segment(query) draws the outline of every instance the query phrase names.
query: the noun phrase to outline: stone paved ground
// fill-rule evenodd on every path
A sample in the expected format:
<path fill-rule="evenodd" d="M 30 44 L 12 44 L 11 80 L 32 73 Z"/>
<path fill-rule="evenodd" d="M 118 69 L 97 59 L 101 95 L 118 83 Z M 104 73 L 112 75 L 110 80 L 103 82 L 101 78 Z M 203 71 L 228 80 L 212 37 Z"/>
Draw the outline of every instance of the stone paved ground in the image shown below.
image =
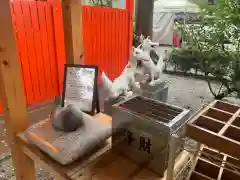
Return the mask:
<path fill-rule="evenodd" d="M 168 81 L 169 89 L 168 103 L 182 107 L 189 108 L 191 108 L 193 113 L 203 105 L 203 104 L 208 102 L 212 100 L 212 97 L 208 89 L 206 82 L 202 80 L 198 80 L 193 78 L 175 76 L 173 75 L 168 75 L 164 74 L 163 79 Z M 6 172 L 2 172 L 2 173 L 7 175 L 8 179 L 14 179 L 14 175 L 13 170 L 11 159 L 7 159 L 7 160 L 0 162 L 0 173 L 2 168 Z M 48 180 L 52 179 L 49 175 L 42 170 L 38 168 L 37 176 L 39 180 Z M 0 139 L 5 139 L 6 135 L 6 134 L 3 130 L 2 133 L 0 132 Z M 0 146 L 4 146 L 6 149 L 6 142 L 3 140 L 1 140 L 5 142 L 0 143 Z M 104 93 L 101 93 L 102 91 L 100 87 L 100 92 L 101 96 L 99 97 L 104 97 Z M 4 126 L 2 125 L 2 126 L 4 130 Z M 0 179 L 1 180 L 1 176 Z"/>

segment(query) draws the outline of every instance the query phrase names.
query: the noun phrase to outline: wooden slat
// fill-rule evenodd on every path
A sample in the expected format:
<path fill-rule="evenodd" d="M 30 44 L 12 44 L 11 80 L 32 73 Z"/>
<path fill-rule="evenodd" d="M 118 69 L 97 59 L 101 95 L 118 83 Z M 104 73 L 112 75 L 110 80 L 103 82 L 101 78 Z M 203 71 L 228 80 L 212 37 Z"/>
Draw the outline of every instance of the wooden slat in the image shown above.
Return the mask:
<path fill-rule="evenodd" d="M 134 14 L 134 10 L 135 4 L 134 6 L 135 1 L 133 0 L 126 0 L 126 8 L 128 9 L 129 13 L 129 30 L 128 35 L 129 33 L 128 41 L 129 39 L 128 44 L 129 44 L 128 47 L 128 56 L 131 57 L 132 51 L 132 46 L 133 32 L 133 28 Z"/>
<path fill-rule="evenodd" d="M 31 74 L 28 72 L 31 72 L 29 64 L 29 59 L 27 50 L 27 46 L 25 30 L 23 19 L 22 9 L 21 2 L 19 1 L 14 1 L 13 4 L 14 18 L 16 23 L 15 26 L 17 33 L 17 41 L 19 49 L 21 66 L 23 74 L 24 86 L 25 93 L 26 99 L 29 104 L 33 102 L 33 90 L 31 82 L 32 82 L 31 78 Z"/>
<path fill-rule="evenodd" d="M 106 36 L 105 43 L 106 41 L 106 60 L 104 64 L 104 67 L 100 70 L 105 71 L 105 73 L 111 72 L 110 71 L 108 68 L 106 71 L 106 67 L 109 67 L 110 59 L 111 61 L 111 48 L 110 41 L 111 43 L 111 38 L 110 34 L 111 30 L 110 28 L 106 28 L 107 33 Z M 108 10 L 107 12 L 106 10 L 105 16 L 105 20 L 106 18 L 107 22 L 110 22 L 111 20 L 111 15 Z M 106 24 L 105 28 L 106 27 L 107 27 L 111 24 Z"/>
<path fill-rule="evenodd" d="M 84 61 L 85 64 L 93 64 L 99 66 L 100 74 L 103 70 L 111 80 L 112 80 L 119 76 L 122 71 L 127 63 L 129 59 L 129 50 L 128 46 L 129 42 L 129 11 L 125 9 L 119 9 L 100 7 L 95 7 L 83 6 L 83 19 L 84 25 L 83 29 L 84 39 L 84 52 L 85 56 Z M 99 83 L 102 81 L 99 77 Z"/>
<path fill-rule="evenodd" d="M 102 66 L 104 67 L 106 62 L 105 59 L 105 46 L 104 37 L 106 36 L 105 34 L 106 28 L 103 27 L 106 25 L 105 16 L 105 12 L 103 12 L 102 16 L 105 18 L 101 18 L 100 21 L 101 28 L 100 35 L 100 39 L 99 39 L 101 43 L 100 44 L 100 50 L 101 58 Z M 99 69 L 99 76 L 98 80 L 99 78 L 98 82 L 101 83 L 101 72 Z"/>
<path fill-rule="evenodd" d="M 32 24 L 32 29 L 34 33 L 34 45 L 36 56 L 34 60 L 35 61 L 36 61 L 38 76 L 39 85 L 40 93 L 41 100 L 45 100 L 45 99 L 47 96 L 47 91 L 45 81 L 46 77 L 45 77 L 43 59 L 42 45 L 41 38 L 41 34 L 40 30 L 38 13 L 37 2 L 35 1 L 29 1 L 31 14 Z"/>
<path fill-rule="evenodd" d="M 11 11 L 12 19 L 13 26 L 15 30 L 14 32 L 16 43 L 16 44 L 18 51 L 18 60 L 20 67 L 21 76 L 21 80 L 23 83 L 24 86 L 24 81 L 22 69 L 21 58 L 21 54 L 19 50 L 20 49 L 19 45 L 20 47 L 20 43 L 18 43 L 19 39 L 18 38 L 18 32 L 16 28 L 16 21 L 14 9 L 14 4 L 12 3 L 11 2 L 10 7 Z M 2 112 L 2 105 L 0 102 L 0 112 Z M 26 94 L 24 89 L 25 98 L 26 96 Z"/>
<path fill-rule="evenodd" d="M 187 166 L 190 162 L 191 156 L 189 152 L 185 151 L 184 151 L 179 154 L 179 155 L 176 159 L 173 172 L 174 177 L 173 178 L 177 180 L 177 177 L 181 176 L 181 174 L 186 168 L 186 164 Z M 146 169 L 142 169 L 134 178 L 133 176 L 133 180 L 166 180 L 167 178 L 167 170 L 165 171 L 164 176 L 165 177 L 158 177 L 160 176 L 150 170 L 145 168 Z"/>
<path fill-rule="evenodd" d="M 192 175 L 191 179 L 196 180 L 194 179 L 199 180 L 216 180 L 205 175 L 198 172 L 195 172 L 195 170 L 192 174 Z"/>
<path fill-rule="evenodd" d="M 61 1 L 55 0 L 48 0 L 48 3 L 51 3 L 52 9 L 53 18 L 54 26 L 55 47 L 56 53 L 56 60 L 57 64 L 56 66 L 57 70 L 58 82 L 59 86 L 58 87 L 59 95 L 63 94 L 62 93 L 63 79 L 64 69 L 64 65 L 66 62 L 65 48 L 64 39 L 63 20 L 61 6 Z"/>
<path fill-rule="evenodd" d="M 86 24 L 87 26 L 87 19 L 89 19 L 89 16 L 88 9 L 84 8 L 84 6 L 82 6 L 82 17 L 86 17 L 87 18 L 82 18 L 83 27 L 82 25 L 83 31 L 83 37 L 84 47 L 89 47 L 90 45 L 90 40 L 88 36 L 87 37 L 87 33 L 85 33 L 85 29 L 87 28 Z M 85 62 L 85 58 L 89 58 L 89 48 L 85 48 L 87 49 L 84 49 L 84 54 L 83 65 Z M 89 29 L 90 31 L 90 28 Z"/>
<path fill-rule="evenodd" d="M 119 35 L 119 51 L 123 53 L 119 53 L 119 58 L 118 67 L 121 68 L 121 61 L 125 60 L 124 59 L 124 57 L 123 52 L 125 48 L 123 48 L 123 40 Z M 119 28 L 121 32 L 123 28 L 123 26 L 124 22 L 123 24 L 123 18 L 119 19 L 121 20 L 117 20 L 119 24 Z M 125 16 L 124 15 L 124 13 L 122 10 L 119 15 L 121 17 Z"/>
<path fill-rule="evenodd" d="M 43 68 L 42 73 L 46 74 L 45 75 L 45 81 L 46 85 L 45 87 L 48 100 L 49 99 L 53 98 L 52 95 L 52 84 L 50 76 L 51 76 L 50 68 L 49 64 L 50 60 L 49 55 L 48 42 L 47 35 L 46 18 L 45 8 L 44 6 L 45 2 L 38 1 L 37 3 L 39 16 L 39 21 L 41 36 L 41 40 L 43 57 L 42 62 L 43 60 Z"/>
<path fill-rule="evenodd" d="M 52 8 L 50 4 L 49 3 L 45 3 L 46 22 L 47 30 L 48 47 L 49 51 L 49 60 L 50 58 L 49 64 L 51 76 L 48 78 L 51 78 L 52 87 L 51 96 L 54 97 L 58 95 L 58 86 L 57 69 L 57 64 L 55 48 L 55 42 L 53 26 Z"/>
<path fill-rule="evenodd" d="M 124 19 L 123 19 L 124 21 L 124 25 L 125 29 L 124 34 L 128 34 L 133 32 L 130 32 L 129 27 L 129 23 L 132 23 L 130 22 L 129 21 L 130 15 L 128 13 L 124 13 L 124 17 L 123 15 Z M 131 54 L 132 50 L 132 48 L 130 52 L 130 50 L 128 46 L 127 49 L 124 50 L 125 53 L 123 61 L 124 63 L 125 61 L 125 65 L 123 64 L 121 64 L 122 68 L 125 68 L 122 66 L 125 66 L 126 65 L 128 61 L 131 56 L 128 56 Z M 129 38 L 125 39 L 124 37 L 124 42 L 123 46 L 124 48 L 126 43 L 127 45 L 129 40 L 130 42 L 130 39 Z"/>
<path fill-rule="evenodd" d="M 187 125 L 186 130 L 186 136 L 191 138 L 199 142 L 200 142 L 220 151 L 238 158 L 240 158 L 239 152 L 240 150 L 240 143 L 239 139 L 236 134 L 235 130 L 240 132 L 238 128 L 235 128 L 231 126 L 233 122 L 238 116 L 240 112 L 240 109 L 235 112 L 234 114 L 226 112 L 225 111 L 216 109 L 214 113 L 216 114 L 208 114 L 208 110 L 212 110 L 218 102 L 219 101 L 214 101 L 211 103 L 202 110 L 195 115 L 196 116 L 192 118 Z M 213 118 L 208 118 L 208 121 L 200 122 L 201 121 L 200 117 L 204 117 L 205 113 L 208 116 L 213 116 Z M 228 116 L 221 119 L 221 115 L 215 113 L 223 113 Z M 216 121 L 215 118 L 219 118 Z M 231 134 L 231 130 L 232 132 L 234 135 Z M 223 109 L 227 109 L 226 107 Z"/>
<path fill-rule="evenodd" d="M 238 116 L 240 112 L 240 109 L 235 113 L 233 115 L 221 130 L 218 134 L 219 135 L 223 135 L 227 129 L 232 123 L 233 123 L 234 119 L 235 121 Z"/>
<path fill-rule="evenodd" d="M 25 131 L 28 126 L 28 119 L 22 82 L 21 79 L 20 68 L 18 58 L 18 52 L 16 46 L 15 36 L 10 7 L 10 0 L 0 0 L 0 21 L 2 24 L 0 31 L 0 58 L 0 85 L 1 87 L 0 92 L 1 98 L 3 105 L 5 120 L 7 128 L 8 136 L 8 141 L 12 156 L 13 162 L 16 168 L 16 179 L 33 180 L 35 179 L 35 169 L 33 161 L 21 151 L 21 149 L 16 142 L 15 135 L 19 132 Z"/>
<path fill-rule="evenodd" d="M 31 76 L 31 81 L 33 93 L 33 101 L 28 103 L 30 104 L 38 102 L 40 102 L 41 98 L 39 85 L 39 81 L 38 77 L 40 72 L 38 71 L 36 57 L 34 39 L 34 33 L 35 33 L 32 27 L 32 22 L 30 10 L 29 1 L 21 1 L 22 5 L 23 19 L 26 36 L 27 52 L 28 56 L 28 60 L 30 71 L 28 72 L 28 76 Z M 28 64 L 24 64 L 25 67 Z"/>
<path fill-rule="evenodd" d="M 227 158 L 226 154 L 223 159 L 222 166 L 220 169 L 219 174 L 217 180 L 221 180 L 222 179 L 222 175 L 224 168 L 223 169 L 224 165 L 224 161 L 225 162 Z"/>
<path fill-rule="evenodd" d="M 93 179 L 97 179 L 112 180 L 123 180 L 128 179 L 128 176 L 137 168 L 137 164 L 136 164 L 130 160 L 126 158 L 122 157 L 118 158 L 116 158 L 116 160 L 109 165 L 104 168 L 104 170 L 99 173 L 98 173 L 95 175 L 94 175 Z"/>
<path fill-rule="evenodd" d="M 215 106 L 216 108 L 224 110 L 231 113 L 235 113 L 240 107 L 238 104 L 231 104 L 230 102 L 224 101 L 218 101 L 218 102 Z"/>
<path fill-rule="evenodd" d="M 207 105 L 206 105 L 199 109 L 189 121 L 188 124 L 192 124 L 197 120 L 199 116 L 203 114 L 207 111 L 209 107 L 214 106 L 214 103 L 215 105 L 217 101 L 212 101 L 212 102 Z"/>
<path fill-rule="evenodd" d="M 200 156 L 198 156 L 196 163 L 198 163 L 200 159 L 200 161 L 209 165 L 213 167 L 218 167 L 214 169 L 218 169 L 218 170 L 214 172 L 214 176 L 217 174 L 216 180 L 227 179 L 239 179 L 240 175 L 239 171 L 235 171 L 233 170 L 236 165 L 237 164 L 232 164 L 227 161 L 227 159 L 230 157 L 226 154 L 220 153 L 220 152 L 214 149 L 210 149 L 209 147 L 203 146 L 201 148 Z M 191 167 L 196 170 L 193 171 L 192 173 L 190 170 L 191 179 L 195 180 L 193 179 L 197 178 L 200 179 L 213 180 L 213 178 L 208 177 L 212 172 L 211 170 L 209 171 L 206 168 L 205 170 L 201 169 L 201 172 L 196 172 L 200 170 L 195 169 L 195 166 Z M 227 171 L 232 175 L 229 175 L 233 177 L 223 177 L 225 171 Z M 203 151 L 203 149 L 207 150 L 207 153 Z M 236 162 L 240 161 L 236 159 Z M 205 171 L 208 171 L 208 172 L 207 174 Z"/>
<path fill-rule="evenodd" d="M 223 122 L 211 117 L 203 115 L 200 116 L 207 119 L 208 119 L 212 121 L 215 121 L 220 123 L 223 124 Z"/>
<path fill-rule="evenodd" d="M 151 180 L 160 180 L 163 178 L 160 178 L 157 176 L 158 175 L 148 169 L 143 169 L 142 171 L 133 178 L 133 180 L 146 180 L 144 179 L 148 180 L 146 179 Z"/>
<path fill-rule="evenodd" d="M 225 153 L 231 155 L 235 157 L 240 158 L 240 153 L 239 155 L 240 150 L 240 146 L 234 142 L 233 141 L 229 141 L 229 139 L 220 137 L 215 134 L 211 133 L 204 133 L 205 130 L 199 128 L 195 126 L 188 126 L 186 127 L 187 137 L 197 140 L 197 141 L 207 145 L 212 148 L 220 150 Z"/>
<path fill-rule="evenodd" d="M 119 60 L 117 56 L 118 56 L 118 48 L 119 44 L 117 44 L 117 37 L 119 33 L 117 31 L 117 25 L 116 18 L 118 17 L 118 13 L 120 12 L 112 12 L 112 17 L 113 21 L 112 28 L 113 33 L 113 37 L 116 37 L 112 39 L 113 43 L 113 57 L 112 61 L 114 61 L 116 65 L 114 66 L 113 66 L 112 70 L 113 68 L 113 72 L 117 72 L 118 72 L 119 64 L 118 65 Z M 114 77 L 114 73 L 113 74 L 113 79 Z"/>
<path fill-rule="evenodd" d="M 67 63 L 72 64 L 79 64 L 84 62 L 80 62 L 80 57 L 83 53 L 83 49 L 82 28 L 82 6 L 81 1 L 77 0 L 62 0 L 62 12 L 63 16 L 64 34 L 66 53 L 66 55 Z"/>
<path fill-rule="evenodd" d="M 232 116 L 234 114 L 230 112 L 229 112 L 219 109 L 212 107 L 211 108 L 211 109 L 224 113 Z"/>

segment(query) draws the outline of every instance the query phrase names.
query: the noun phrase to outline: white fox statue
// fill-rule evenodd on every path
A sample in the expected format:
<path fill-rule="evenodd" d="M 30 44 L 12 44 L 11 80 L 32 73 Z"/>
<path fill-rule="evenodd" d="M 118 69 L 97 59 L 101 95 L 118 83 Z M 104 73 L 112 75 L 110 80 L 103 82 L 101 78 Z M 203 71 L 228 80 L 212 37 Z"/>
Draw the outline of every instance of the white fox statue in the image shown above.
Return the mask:
<path fill-rule="evenodd" d="M 133 92 L 132 93 L 133 88 L 135 90 L 139 89 L 135 81 L 135 77 L 136 65 L 135 67 L 133 66 L 129 63 L 125 68 L 118 78 L 116 78 L 113 82 L 108 78 L 104 72 L 102 72 L 102 82 L 104 87 L 108 94 L 108 98 L 112 99 L 116 99 L 121 96 L 126 96 L 124 97 L 132 96 Z"/>
<path fill-rule="evenodd" d="M 137 69 L 142 69 L 143 73 L 144 74 L 148 74 L 150 77 L 150 81 L 149 85 L 153 86 L 154 85 L 157 83 L 160 78 L 160 76 L 161 76 L 164 63 L 163 62 L 163 58 L 158 56 L 154 59 L 151 54 L 152 53 L 148 51 L 144 51 L 142 50 L 137 48 L 133 48 L 133 56 L 138 59 L 137 62 Z"/>
<path fill-rule="evenodd" d="M 150 77 L 150 85 L 154 85 L 155 84 L 155 80 L 159 79 L 161 75 L 163 66 L 163 58 L 162 58 L 156 53 L 154 49 L 155 47 L 159 47 L 159 43 L 153 43 L 149 38 L 149 36 L 146 40 L 142 35 L 140 39 L 140 40 L 142 44 L 137 48 L 133 47 L 132 52 L 132 56 L 129 62 L 126 66 L 123 71 L 118 78 L 117 78 L 112 82 L 103 71 L 102 74 L 102 79 L 103 85 L 106 90 L 108 94 L 108 98 L 112 98 L 115 99 L 121 96 L 130 96 L 132 95 L 134 90 L 140 90 L 139 84 L 136 82 L 135 77 L 136 74 L 148 74 Z"/>

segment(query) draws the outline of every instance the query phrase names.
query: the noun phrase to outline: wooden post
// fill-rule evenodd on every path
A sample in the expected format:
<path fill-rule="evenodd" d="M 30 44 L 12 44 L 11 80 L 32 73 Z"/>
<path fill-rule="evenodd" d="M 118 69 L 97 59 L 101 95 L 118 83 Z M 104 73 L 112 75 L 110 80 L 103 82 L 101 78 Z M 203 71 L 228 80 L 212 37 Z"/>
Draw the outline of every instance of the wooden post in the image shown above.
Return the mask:
<path fill-rule="evenodd" d="M 172 134 L 170 138 L 169 147 L 169 156 L 168 161 L 167 176 L 167 180 L 171 180 L 174 179 L 173 176 L 175 162 L 176 154 L 176 150 L 177 140 L 179 139 L 178 135 L 174 134 Z"/>
<path fill-rule="evenodd" d="M 131 57 L 132 49 L 132 47 L 133 43 L 132 45 L 133 39 L 133 30 L 134 14 L 134 0 L 126 0 L 126 10 L 127 8 L 130 14 L 129 25 L 129 57 Z"/>
<path fill-rule="evenodd" d="M 145 36 L 150 36 L 151 38 L 152 34 L 153 16 L 154 0 L 138 0 L 137 4 L 136 13 L 136 35 L 140 36 L 142 34 Z"/>
<path fill-rule="evenodd" d="M 201 143 L 197 142 L 197 146 L 196 151 L 194 154 L 193 158 L 192 159 L 192 164 L 189 171 L 187 176 L 186 179 L 186 180 L 190 180 L 192 172 L 193 172 L 196 166 L 198 159 L 201 149 Z"/>
<path fill-rule="evenodd" d="M 18 54 L 14 34 L 10 6 L 11 1 L 7 0 L 0 0 L 0 21 L 3 25 L 0 30 L 0 88 L 1 100 L 2 100 L 4 116 L 8 133 L 8 140 L 12 155 L 13 162 L 16 168 L 16 180 L 35 180 L 35 170 L 34 163 L 29 157 L 24 154 L 19 146 L 16 141 L 16 133 L 22 132 L 28 128 L 28 118 L 23 87 L 21 79 L 20 68 L 18 62 Z"/>
<path fill-rule="evenodd" d="M 64 33 L 65 44 L 66 54 L 66 62 L 69 64 L 78 64 L 83 63 L 83 58 L 81 58 L 81 57 L 83 53 L 83 47 L 82 26 L 82 7 L 81 0 L 62 0 L 62 5 Z"/>

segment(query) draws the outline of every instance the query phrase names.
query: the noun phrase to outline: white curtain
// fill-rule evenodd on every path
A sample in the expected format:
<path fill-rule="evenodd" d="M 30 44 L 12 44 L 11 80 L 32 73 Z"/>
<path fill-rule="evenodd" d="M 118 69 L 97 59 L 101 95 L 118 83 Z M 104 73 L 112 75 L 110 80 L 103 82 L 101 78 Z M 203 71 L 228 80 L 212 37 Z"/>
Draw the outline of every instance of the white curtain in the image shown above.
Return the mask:
<path fill-rule="evenodd" d="M 158 42 L 161 44 L 166 44 L 171 45 L 172 43 L 173 34 L 174 22 L 174 13 L 168 12 L 155 12 L 153 18 L 153 32 L 152 39 L 154 42 Z"/>

